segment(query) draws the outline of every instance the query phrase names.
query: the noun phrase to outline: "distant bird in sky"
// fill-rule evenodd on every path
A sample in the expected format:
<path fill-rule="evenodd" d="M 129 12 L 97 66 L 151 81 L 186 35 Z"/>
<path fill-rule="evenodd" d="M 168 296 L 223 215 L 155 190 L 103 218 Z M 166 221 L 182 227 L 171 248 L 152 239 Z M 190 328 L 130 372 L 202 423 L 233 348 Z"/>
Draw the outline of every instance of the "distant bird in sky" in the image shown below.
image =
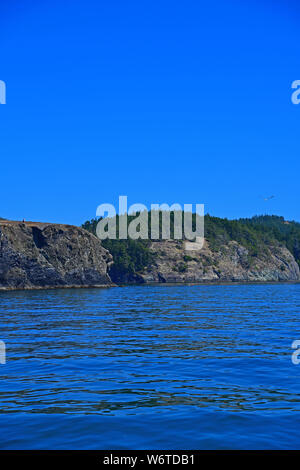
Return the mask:
<path fill-rule="evenodd" d="M 273 195 L 271 196 L 262 198 L 265 200 L 263 201 L 268 201 L 276 197 Z"/>

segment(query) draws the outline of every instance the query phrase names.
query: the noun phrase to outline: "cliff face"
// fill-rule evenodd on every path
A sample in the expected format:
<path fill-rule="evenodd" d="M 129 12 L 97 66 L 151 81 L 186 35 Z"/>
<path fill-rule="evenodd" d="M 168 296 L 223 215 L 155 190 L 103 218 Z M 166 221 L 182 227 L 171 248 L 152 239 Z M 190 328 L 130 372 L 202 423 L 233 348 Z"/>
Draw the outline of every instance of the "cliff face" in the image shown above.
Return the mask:
<path fill-rule="evenodd" d="M 112 256 L 95 236 L 83 229 L 73 226 L 53 224 L 11 222 L 0 219 L 0 289 L 56 287 L 106 286 L 113 285 L 108 273 L 112 261 Z M 184 283 L 217 282 L 296 281 L 300 280 L 299 266 L 288 249 L 278 243 L 267 247 L 256 257 L 250 256 L 247 249 L 235 241 L 230 241 L 217 251 L 212 251 L 207 241 L 201 251 L 186 251 L 184 242 L 171 240 L 151 243 L 150 250 L 153 255 L 151 265 L 142 272 L 129 279 L 126 273 L 117 282 L 149 283 L 153 282 L 168 283 Z"/>
<path fill-rule="evenodd" d="M 263 282 L 272 281 L 295 281 L 300 280 L 299 266 L 288 249 L 278 244 L 269 247 L 261 254 L 256 257 L 250 257 L 247 249 L 234 241 L 225 244 L 220 251 L 214 252 L 210 249 L 209 245 L 206 241 L 201 251 L 185 251 L 183 242 L 171 241 L 152 242 L 150 249 L 154 255 L 154 263 L 140 275 L 140 282 L 161 282 L 176 283 L 181 282 L 192 283 L 213 281 L 218 282 L 237 282 L 241 281 L 252 282 L 259 281 Z"/>
<path fill-rule="evenodd" d="M 54 224 L 31 223 L 29 222 L 23 223 L 0 220 L 0 288 L 34 288 L 43 287 L 94 286 L 111 285 L 112 283 L 107 270 L 112 261 L 112 257 L 109 252 L 102 247 L 101 243 L 95 236 L 80 228 L 73 226 Z"/>

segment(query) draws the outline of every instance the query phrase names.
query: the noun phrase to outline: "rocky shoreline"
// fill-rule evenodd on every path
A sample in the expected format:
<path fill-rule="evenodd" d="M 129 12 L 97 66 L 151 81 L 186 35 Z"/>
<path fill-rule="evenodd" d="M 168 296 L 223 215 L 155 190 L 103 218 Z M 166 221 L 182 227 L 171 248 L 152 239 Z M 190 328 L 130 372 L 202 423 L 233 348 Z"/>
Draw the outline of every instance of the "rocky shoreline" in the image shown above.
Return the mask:
<path fill-rule="evenodd" d="M 106 284 L 101 285 L 74 285 L 52 286 L 46 286 L 48 285 L 43 286 L 11 287 L 0 287 L 0 292 L 3 291 L 5 292 L 10 291 L 18 291 L 31 290 L 29 291 L 36 290 L 47 290 L 68 289 L 88 289 L 95 288 L 100 289 L 114 287 L 119 287 L 115 284 Z"/>
<path fill-rule="evenodd" d="M 54 286 L 45 286 L 19 287 L 0 287 L 0 292 L 21 291 L 33 291 L 48 290 L 71 289 L 105 289 L 113 287 L 125 287 L 136 286 L 145 287 L 150 286 L 157 287 L 161 286 L 162 287 L 195 286 L 234 286 L 251 285 L 255 286 L 276 285 L 291 285 L 300 284 L 300 279 L 295 281 L 242 281 L 220 282 L 216 281 L 194 282 L 195 283 L 190 282 L 164 283 L 158 282 L 136 283 L 126 283 L 118 285 L 113 283 L 109 285 L 76 285 Z"/>
<path fill-rule="evenodd" d="M 126 274 L 117 282 L 110 276 L 110 269 L 113 265 L 113 258 L 109 251 L 103 247 L 100 240 L 91 233 L 82 228 L 69 225 L 29 222 L 17 222 L 0 220 L 0 291 L 52 289 L 61 288 L 104 288 L 119 285 L 222 285 L 245 284 L 300 283 L 299 266 L 291 252 L 280 243 L 273 244 L 256 257 L 250 256 L 247 249 L 235 241 L 226 242 L 219 251 L 213 251 L 206 240 L 202 251 L 186 251 L 184 242 L 175 240 L 151 242 L 150 249 L 153 261 L 142 271 L 138 273 L 131 280 Z"/>
<path fill-rule="evenodd" d="M 243 246 L 235 241 L 231 241 L 223 245 L 221 250 L 214 251 L 210 248 L 209 243 L 205 241 L 203 249 L 199 251 L 186 251 L 182 242 L 171 240 L 156 242 L 152 242 L 150 249 L 154 256 L 154 263 L 140 274 L 140 282 L 179 283 L 228 282 L 271 282 L 300 281 L 300 273 L 299 266 L 291 252 L 284 246 L 277 243 L 270 246 L 261 254 L 255 257 L 251 257 L 248 250 Z"/>

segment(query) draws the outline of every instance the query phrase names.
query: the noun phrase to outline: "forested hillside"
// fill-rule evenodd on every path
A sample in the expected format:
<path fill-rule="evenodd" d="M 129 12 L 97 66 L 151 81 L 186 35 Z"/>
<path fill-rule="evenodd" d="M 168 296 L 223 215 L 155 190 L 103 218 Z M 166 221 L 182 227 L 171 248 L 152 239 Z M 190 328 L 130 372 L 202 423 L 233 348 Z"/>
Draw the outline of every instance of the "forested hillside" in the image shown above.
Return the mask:
<path fill-rule="evenodd" d="M 285 246 L 293 255 L 300 266 L 300 224 L 292 221 L 291 222 L 285 221 L 283 217 L 273 216 L 256 216 L 250 219 L 229 220 L 205 215 L 205 238 L 209 244 L 210 249 L 214 252 L 222 251 L 222 247 L 232 241 L 236 241 L 248 250 L 249 257 L 255 259 L 270 249 L 275 244 Z M 128 279 L 132 279 L 145 268 L 155 262 L 153 253 L 150 249 L 150 241 L 146 240 L 104 240 L 102 243 L 104 247 L 110 251 L 114 259 L 114 264 L 111 269 L 114 280 L 123 279 L 126 272 Z M 98 219 L 93 219 L 84 223 L 82 227 L 95 234 Z M 151 219 L 149 213 L 149 233 L 151 228 Z M 173 225 L 173 217 L 171 217 L 171 234 Z M 129 224 L 134 217 L 128 217 Z"/>

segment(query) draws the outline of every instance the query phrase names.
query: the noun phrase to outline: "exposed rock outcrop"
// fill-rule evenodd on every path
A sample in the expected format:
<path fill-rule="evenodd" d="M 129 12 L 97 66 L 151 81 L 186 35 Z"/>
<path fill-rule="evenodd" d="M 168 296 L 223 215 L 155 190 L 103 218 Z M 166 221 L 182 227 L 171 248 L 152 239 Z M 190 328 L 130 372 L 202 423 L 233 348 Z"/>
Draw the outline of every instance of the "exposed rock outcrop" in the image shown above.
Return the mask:
<path fill-rule="evenodd" d="M 300 280 L 299 266 L 293 256 L 287 248 L 278 244 L 271 246 L 261 254 L 255 257 L 249 255 L 248 250 L 235 241 L 231 241 L 223 246 L 220 251 L 212 251 L 206 241 L 201 251 L 185 251 L 185 242 L 170 240 L 168 241 L 152 242 L 150 249 L 154 256 L 154 261 L 151 267 L 147 268 L 140 276 L 140 282 L 190 283 L 207 282 L 262 282 L 295 281 Z"/>
<path fill-rule="evenodd" d="M 112 262 L 112 257 L 108 251 L 102 247 L 100 240 L 84 229 L 68 225 L 35 223 L 27 222 L 25 223 L 0 220 L 0 289 L 19 288 L 27 288 L 85 286 L 108 286 L 112 283 L 107 271 L 109 266 Z"/>
<path fill-rule="evenodd" d="M 109 275 L 109 269 L 113 262 L 111 254 L 103 247 L 99 239 L 84 229 L 68 225 L 26 222 L 27 223 L 0 220 L 0 289 L 21 289 L 67 287 L 107 286 L 113 285 Z M 124 278 L 118 279 L 118 283 L 189 283 L 212 282 L 261 282 L 300 281 L 300 273 L 298 264 L 293 256 L 285 246 L 278 243 L 268 246 L 256 256 L 250 256 L 247 249 L 235 241 L 231 241 L 225 244 L 217 251 L 212 250 L 206 240 L 202 251 L 187 251 L 183 241 L 169 240 L 165 241 L 151 242 L 150 248 L 153 260 L 149 267 L 131 277 L 125 273 Z"/>

